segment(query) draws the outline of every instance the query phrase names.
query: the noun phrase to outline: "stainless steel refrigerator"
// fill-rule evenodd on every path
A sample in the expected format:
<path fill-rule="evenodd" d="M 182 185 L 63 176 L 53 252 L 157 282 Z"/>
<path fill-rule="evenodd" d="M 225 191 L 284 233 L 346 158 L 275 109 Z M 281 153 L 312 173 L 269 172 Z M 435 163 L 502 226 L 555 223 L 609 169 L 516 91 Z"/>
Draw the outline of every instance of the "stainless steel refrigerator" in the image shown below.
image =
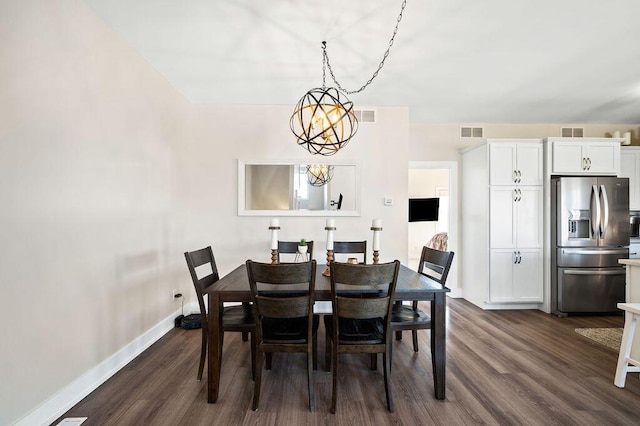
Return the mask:
<path fill-rule="evenodd" d="M 551 181 L 551 309 L 554 314 L 563 316 L 575 313 L 608 313 L 617 311 L 616 303 L 625 301 L 625 268 L 618 263 L 618 259 L 629 257 L 629 178 L 603 177 L 553 177 Z"/>

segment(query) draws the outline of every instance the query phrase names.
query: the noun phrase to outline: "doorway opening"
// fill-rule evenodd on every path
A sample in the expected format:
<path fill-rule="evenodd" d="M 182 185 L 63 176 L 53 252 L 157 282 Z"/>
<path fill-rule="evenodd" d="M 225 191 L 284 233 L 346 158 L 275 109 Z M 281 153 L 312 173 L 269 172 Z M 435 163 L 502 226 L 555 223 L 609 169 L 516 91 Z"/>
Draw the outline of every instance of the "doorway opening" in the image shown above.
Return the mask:
<path fill-rule="evenodd" d="M 417 268 L 421 253 L 422 247 L 430 243 L 435 244 L 435 248 L 456 252 L 456 260 L 460 259 L 458 248 L 458 162 L 409 162 L 409 171 L 408 194 L 409 198 L 437 198 L 439 202 L 439 210 L 436 220 L 413 222 L 408 223 L 408 261 L 410 266 Z M 457 296 L 458 291 L 457 262 L 454 261 L 446 284 L 452 291 L 452 296 Z"/>

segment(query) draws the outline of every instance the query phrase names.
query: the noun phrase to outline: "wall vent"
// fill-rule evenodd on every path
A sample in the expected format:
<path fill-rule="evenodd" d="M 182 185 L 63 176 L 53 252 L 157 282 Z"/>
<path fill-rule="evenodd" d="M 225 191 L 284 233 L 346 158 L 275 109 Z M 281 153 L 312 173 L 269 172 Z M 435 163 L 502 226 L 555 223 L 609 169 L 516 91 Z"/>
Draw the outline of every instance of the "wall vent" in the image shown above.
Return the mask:
<path fill-rule="evenodd" d="M 565 127 L 561 128 L 561 136 L 564 137 L 583 137 L 584 135 L 584 128 L 578 128 Z"/>
<path fill-rule="evenodd" d="M 461 127 L 460 130 L 460 136 L 463 138 L 482 138 L 484 135 L 484 129 L 481 127 Z"/>
<path fill-rule="evenodd" d="M 375 110 L 354 110 L 354 113 L 359 123 L 375 123 Z"/>

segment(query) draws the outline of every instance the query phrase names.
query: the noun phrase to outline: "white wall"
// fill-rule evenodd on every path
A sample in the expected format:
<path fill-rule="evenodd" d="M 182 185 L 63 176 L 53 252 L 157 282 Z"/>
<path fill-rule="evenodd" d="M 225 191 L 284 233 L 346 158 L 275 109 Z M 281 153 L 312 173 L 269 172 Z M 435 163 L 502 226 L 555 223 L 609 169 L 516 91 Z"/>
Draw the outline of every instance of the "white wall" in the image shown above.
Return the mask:
<path fill-rule="evenodd" d="M 182 152 L 187 136 L 189 104 L 133 50 L 122 43 L 83 3 L 74 0 L 2 1 L 0 16 L 0 129 L 0 219 L 2 306 L 0 389 L 0 425 L 12 424 L 180 308 L 170 297 L 185 270 L 179 249 L 184 230 L 181 174 L 185 168 Z"/>

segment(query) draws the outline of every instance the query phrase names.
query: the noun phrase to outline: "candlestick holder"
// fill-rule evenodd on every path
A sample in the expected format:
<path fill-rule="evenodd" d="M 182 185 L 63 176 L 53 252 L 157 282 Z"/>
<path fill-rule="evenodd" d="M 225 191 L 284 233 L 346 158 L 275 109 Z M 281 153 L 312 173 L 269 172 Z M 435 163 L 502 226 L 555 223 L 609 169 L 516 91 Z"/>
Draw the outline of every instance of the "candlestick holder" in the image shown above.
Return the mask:
<path fill-rule="evenodd" d="M 277 240 L 277 232 L 280 228 L 280 226 L 269 226 L 268 230 L 271 230 L 272 236 L 271 260 L 271 264 L 277 264 L 278 262 L 277 257 L 278 259 Z"/>
<path fill-rule="evenodd" d="M 379 263 L 379 249 L 378 251 L 379 243 L 379 233 L 384 229 L 381 227 L 375 227 L 373 226 L 370 228 L 373 232 L 373 261 L 374 265 Z"/>
<path fill-rule="evenodd" d="M 327 255 L 326 260 L 327 262 L 326 269 L 323 273 L 323 276 L 330 276 L 330 265 L 333 260 L 333 250 L 327 250 Z"/>

